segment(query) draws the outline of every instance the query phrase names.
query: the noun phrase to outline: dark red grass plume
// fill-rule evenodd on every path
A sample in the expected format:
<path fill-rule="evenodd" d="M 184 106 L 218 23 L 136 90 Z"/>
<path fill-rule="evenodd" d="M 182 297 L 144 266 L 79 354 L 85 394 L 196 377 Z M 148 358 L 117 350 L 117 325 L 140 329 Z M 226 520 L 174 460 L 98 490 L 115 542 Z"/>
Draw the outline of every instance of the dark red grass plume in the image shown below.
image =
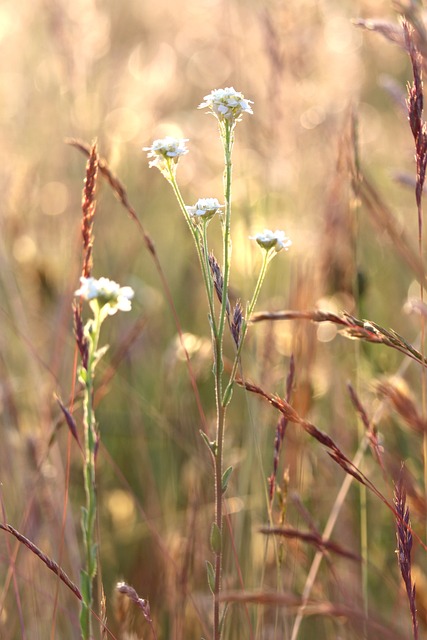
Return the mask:
<path fill-rule="evenodd" d="M 96 202 L 95 195 L 97 183 L 98 167 L 98 157 L 96 140 L 91 145 L 89 156 L 86 167 L 86 174 L 82 196 L 82 221 L 83 257 L 82 276 L 86 278 L 90 277 L 93 264 L 93 259 L 92 255 L 94 238 L 93 233 L 93 226 L 96 207 Z"/>
<path fill-rule="evenodd" d="M 408 97 L 407 101 L 408 113 L 408 118 L 415 143 L 416 177 L 416 186 L 415 190 L 418 213 L 419 236 L 422 237 L 422 194 L 425 178 L 427 162 L 427 126 L 423 118 L 423 104 L 422 57 L 415 44 L 413 35 L 415 31 L 405 19 L 402 24 L 404 33 L 406 48 L 410 56 L 413 72 L 413 83 L 408 85 Z"/>
<path fill-rule="evenodd" d="M 402 473 L 400 473 L 398 480 L 395 486 L 394 497 L 394 504 L 399 517 L 396 518 L 397 540 L 398 547 L 396 551 L 400 570 L 406 589 L 411 615 L 414 640 L 418 640 L 418 627 L 415 597 L 415 584 L 412 584 L 411 567 L 412 534 L 409 516 L 409 509 L 406 505 L 406 491 L 404 486 Z"/>

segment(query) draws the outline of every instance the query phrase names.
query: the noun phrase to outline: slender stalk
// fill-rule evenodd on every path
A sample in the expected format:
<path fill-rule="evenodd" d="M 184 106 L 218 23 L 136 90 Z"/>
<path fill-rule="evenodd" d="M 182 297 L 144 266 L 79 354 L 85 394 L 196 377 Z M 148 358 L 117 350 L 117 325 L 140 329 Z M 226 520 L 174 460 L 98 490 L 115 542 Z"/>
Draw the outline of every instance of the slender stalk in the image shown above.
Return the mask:
<path fill-rule="evenodd" d="M 207 293 L 212 331 L 215 336 L 216 333 L 216 325 L 214 313 L 213 282 L 208 263 L 207 243 L 203 248 L 201 248 L 200 239 L 198 230 L 192 222 L 176 180 L 175 174 L 171 167 L 168 178 L 178 202 L 178 203 L 187 223 L 194 241 L 202 272 L 205 288 Z M 204 236 L 203 241 L 205 244 L 206 233 L 206 229 L 204 229 Z"/>
<path fill-rule="evenodd" d="M 84 408 L 84 484 L 86 500 L 86 506 L 82 510 L 82 529 L 86 566 L 81 572 L 82 607 L 80 617 L 81 632 L 83 640 L 89 640 L 93 637 L 91 613 L 93 598 L 93 580 L 96 574 L 97 568 L 95 533 L 96 503 L 95 472 L 95 452 L 97 440 L 95 416 L 93 408 L 93 386 L 94 374 L 101 323 L 101 314 L 98 309 L 91 326 L 87 369 L 85 375 Z"/>
<path fill-rule="evenodd" d="M 223 223 L 223 282 L 222 301 L 217 333 L 214 338 L 215 376 L 215 392 L 217 416 L 216 432 L 215 463 L 214 467 L 215 479 L 215 522 L 221 543 L 219 549 L 215 549 L 215 577 L 213 598 L 214 602 L 214 629 L 213 636 L 214 640 L 220 640 L 221 634 L 221 626 L 219 597 L 221 589 L 222 563 L 223 516 L 222 487 L 224 436 L 226 409 L 223 400 L 222 390 L 223 360 L 223 344 L 225 321 L 227 310 L 232 247 L 231 240 L 231 189 L 232 171 L 233 125 L 226 120 L 220 127 L 221 137 L 223 143 L 225 164 L 224 177 L 225 216 Z"/>
<path fill-rule="evenodd" d="M 221 377 L 220 368 L 216 367 L 215 387 L 217 400 L 217 433 L 215 463 L 215 523 L 220 535 L 221 544 L 219 550 L 215 550 L 215 575 L 214 592 L 213 596 L 214 600 L 214 640 L 220 640 L 221 634 L 221 627 L 219 597 L 221 589 L 222 567 L 222 552 L 223 524 L 222 477 L 223 461 L 224 433 L 226 409 L 219 400 L 219 391 L 221 384 Z M 217 346 L 220 347 L 218 340 L 216 340 Z"/>
<path fill-rule="evenodd" d="M 234 141 L 234 124 L 227 120 L 223 123 L 220 123 L 220 129 L 224 150 L 224 161 L 225 163 L 224 178 L 225 215 L 223 225 L 223 293 L 218 332 L 222 344 L 227 308 L 229 282 L 230 276 L 232 247 L 231 238 L 231 209 L 232 205 L 231 196 L 232 166 L 232 152 Z"/>

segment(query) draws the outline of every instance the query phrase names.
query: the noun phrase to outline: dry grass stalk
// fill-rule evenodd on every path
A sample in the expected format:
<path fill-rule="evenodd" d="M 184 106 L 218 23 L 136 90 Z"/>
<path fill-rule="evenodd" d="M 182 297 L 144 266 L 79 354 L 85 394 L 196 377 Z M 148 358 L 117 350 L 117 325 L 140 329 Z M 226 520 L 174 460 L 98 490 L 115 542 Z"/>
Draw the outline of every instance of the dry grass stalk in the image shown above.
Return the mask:
<path fill-rule="evenodd" d="M 398 562 L 402 577 L 405 585 L 408 598 L 412 621 L 413 634 L 414 640 L 418 640 L 418 627 L 415 596 L 416 591 L 414 583 L 412 585 L 411 566 L 412 534 L 409 516 L 409 509 L 406 505 L 406 491 L 403 483 L 402 474 L 400 474 L 398 481 L 395 486 L 394 499 L 395 508 L 399 517 L 396 521 L 397 535 L 396 533 L 398 547 L 397 552 Z"/>
<path fill-rule="evenodd" d="M 59 578 L 74 594 L 79 600 L 82 600 L 82 596 L 78 588 L 69 578 L 59 565 L 45 554 L 31 541 L 9 524 L 4 524 L 0 523 L 0 528 L 14 536 L 17 540 L 23 544 L 38 557 L 42 560 L 42 561 L 52 572 L 56 574 Z"/>
<path fill-rule="evenodd" d="M 381 640 L 403 640 L 403 636 L 371 617 L 366 621 L 365 612 L 352 607 L 328 601 L 309 601 L 304 611 L 304 617 L 317 615 L 324 616 L 328 616 L 348 620 L 359 633 L 358 637 L 363 637 L 364 631 L 368 630 L 370 634 L 369 638 L 381 638 Z M 222 593 L 220 597 L 221 601 L 233 603 L 249 603 L 272 607 L 279 606 L 286 607 L 288 613 L 298 609 L 301 605 L 301 599 L 293 594 L 286 592 L 275 593 L 266 591 L 253 592 L 229 591 Z"/>
<path fill-rule="evenodd" d="M 281 448 L 285 435 L 286 429 L 289 421 L 282 415 L 279 419 L 276 428 L 274 443 L 273 470 L 271 474 L 268 478 L 269 499 L 271 507 L 273 500 L 275 491 L 278 466 Z M 287 378 L 286 391 L 286 401 L 290 402 L 295 375 L 295 366 L 294 357 L 292 356 L 290 360 L 289 370 Z"/>
<path fill-rule="evenodd" d="M 360 561 L 360 556 L 349 551 L 337 543 L 322 538 L 320 534 L 313 532 L 304 532 L 291 527 L 264 527 L 259 530 L 262 534 L 271 535 L 275 535 L 281 537 L 292 539 L 297 539 L 310 544 L 323 551 L 328 551 L 349 559 L 355 561 Z"/>
<path fill-rule="evenodd" d="M 382 344 L 400 352 L 427 367 L 427 359 L 416 349 L 401 336 L 392 329 L 388 330 L 374 322 L 369 320 L 360 320 L 345 312 L 339 314 L 319 310 L 309 311 L 286 310 L 277 312 L 261 312 L 254 314 L 251 318 L 251 322 L 287 320 L 301 319 L 308 320 L 319 323 L 322 322 L 330 322 L 342 326 L 340 333 L 348 338 L 357 339 L 361 339 L 373 343 Z"/>
<path fill-rule="evenodd" d="M 245 388 L 246 390 L 261 396 L 285 416 L 288 421 L 297 424 L 309 435 L 316 440 L 327 449 L 328 454 L 346 473 L 354 478 L 361 484 L 367 487 L 395 516 L 399 520 L 403 527 L 408 527 L 407 523 L 404 522 L 395 508 L 377 488 L 341 450 L 330 436 L 320 430 L 312 423 L 301 418 L 289 403 L 284 399 L 275 394 L 271 394 L 265 391 L 261 387 L 237 377 L 236 382 Z M 416 537 L 421 546 L 427 551 L 427 546 L 418 535 L 411 531 L 412 535 Z"/>
<path fill-rule="evenodd" d="M 407 425 L 414 429 L 418 433 L 424 434 L 427 430 L 427 421 L 419 412 L 412 397 L 409 394 L 406 387 L 394 380 L 389 380 L 378 383 L 376 387 L 379 394 L 390 400 L 394 408 L 403 419 Z"/>
<path fill-rule="evenodd" d="M 404 30 L 404 23 L 410 23 L 413 33 L 412 38 L 423 55 L 421 62 L 425 71 L 427 68 L 425 58 L 427 58 L 427 31 L 424 24 L 423 16 L 422 3 L 394 0 L 395 8 L 398 13 L 403 17 L 403 27 L 395 23 L 378 19 L 359 19 L 353 20 L 353 25 L 378 33 L 389 41 L 403 49 L 407 49 L 407 45 Z"/>

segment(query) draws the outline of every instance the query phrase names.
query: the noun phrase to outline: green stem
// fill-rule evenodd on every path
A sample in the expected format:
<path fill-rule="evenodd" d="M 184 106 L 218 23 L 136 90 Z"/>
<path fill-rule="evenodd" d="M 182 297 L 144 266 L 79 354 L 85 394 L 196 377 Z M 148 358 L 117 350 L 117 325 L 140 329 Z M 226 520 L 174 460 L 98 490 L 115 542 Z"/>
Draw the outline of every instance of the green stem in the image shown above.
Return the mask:
<path fill-rule="evenodd" d="M 223 513 L 222 488 L 223 462 L 224 434 L 226 410 L 222 405 L 219 393 L 221 386 L 221 375 L 220 368 L 216 365 L 216 377 L 215 381 L 217 412 L 217 433 L 215 461 L 215 522 L 220 534 L 221 545 L 219 550 L 215 550 L 215 578 L 213 599 L 214 615 L 214 640 L 220 640 L 221 634 L 221 626 L 219 597 L 221 590 L 222 566 Z M 216 358 L 218 358 L 221 348 L 219 341 L 216 340 L 217 351 Z"/>
<path fill-rule="evenodd" d="M 86 500 L 86 505 L 82 513 L 82 529 L 86 566 L 81 572 L 82 607 L 80 617 L 81 632 L 83 640 L 91 640 L 93 637 L 91 611 L 93 604 L 93 582 L 97 569 L 96 546 L 94 537 L 95 531 L 96 505 L 95 472 L 96 424 L 93 406 L 93 384 L 97 350 L 102 319 L 100 309 L 95 314 L 89 339 L 89 349 L 85 383 L 84 406 L 84 484 Z"/>
<path fill-rule="evenodd" d="M 215 391 L 217 415 L 215 461 L 214 469 L 215 477 L 215 523 L 219 531 L 221 543 L 220 549 L 215 551 L 215 578 L 213 599 L 214 627 L 213 640 L 221 640 L 221 626 L 219 597 L 221 590 L 222 566 L 223 508 L 222 493 L 223 456 L 226 408 L 222 399 L 223 351 L 223 343 L 225 323 L 227 312 L 232 247 L 231 240 L 231 191 L 232 169 L 232 152 L 234 137 L 234 125 L 225 120 L 225 124 L 220 124 L 220 131 L 224 149 L 224 160 L 225 164 L 224 177 L 225 214 L 223 224 L 223 281 L 222 300 L 217 333 L 214 336 L 215 378 Z"/>
<path fill-rule="evenodd" d="M 168 182 L 171 184 L 173 191 L 189 228 L 195 244 L 197 253 L 201 267 L 205 287 L 208 299 L 211 327 L 214 336 L 217 332 L 214 310 L 213 283 L 209 265 L 207 244 L 206 237 L 206 228 L 204 229 L 203 244 L 203 250 L 202 250 L 198 231 L 193 223 L 185 205 L 184 201 L 176 180 L 175 172 L 171 164 L 167 178 Z"/>
<path fill-rule="evenodd" d="M 225 216 L 223 226 L 223 284 L 222 301 L 218 332 L 222 344 L 224 331 L 227 309 L 232 247 L 231 238 L 231 204 L 232 156 L 232 152 L 234 140 L 234 125 L 226 120 L 220 128 L 224 149 L 224 159 L 225 163 L 224 180 Z M 222 352 L 221 354 L 221 362 L 222 360 Z"/>

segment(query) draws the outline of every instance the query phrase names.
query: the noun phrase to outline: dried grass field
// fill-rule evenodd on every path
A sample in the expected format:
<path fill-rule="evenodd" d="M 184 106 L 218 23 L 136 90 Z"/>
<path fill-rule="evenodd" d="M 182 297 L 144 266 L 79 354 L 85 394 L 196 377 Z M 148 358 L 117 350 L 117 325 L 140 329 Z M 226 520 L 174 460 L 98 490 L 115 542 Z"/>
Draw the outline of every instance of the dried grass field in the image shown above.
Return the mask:
<path fill-rule="evenodd" d="M 0 640 L 90 639 L 103 640 L 330 640 L 423 638 L 427 631 L 427 474 L 426 241 L 423 198 L 427 153 L 422 77 L 427 71 L 427 12 L 421 0 L 100 0 L 1 0 L 0 5 L 0 143 L 2 197 L 0 207 Z M 211 97 L 221 87 L 239 98 L 226 113 Z M 106 278 L 125 287 L 111 292 Z"/>

